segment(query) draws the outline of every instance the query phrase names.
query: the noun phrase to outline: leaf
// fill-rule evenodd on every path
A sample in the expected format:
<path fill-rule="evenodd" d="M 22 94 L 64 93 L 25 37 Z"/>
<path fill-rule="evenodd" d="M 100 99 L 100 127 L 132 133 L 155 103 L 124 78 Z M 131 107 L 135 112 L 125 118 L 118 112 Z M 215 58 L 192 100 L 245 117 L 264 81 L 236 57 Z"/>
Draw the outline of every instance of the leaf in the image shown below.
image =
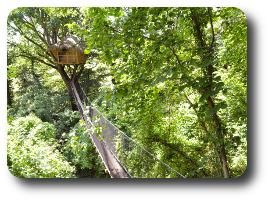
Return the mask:
<path fill-rule="evenodd" d="M 198 108 L 198 103 L 196 103 L 194 104 L 193 105 L 194 108 Z"/>
<path fill-rule="evenodd" d="M 193 49 L 190 48 L 188 48 L 186 49 L 183 50 L 189 52 Z"/>
<path fill-rule="evenodd" d="M 148 30 L 150 32 L 155 28 L 153 27 L 155 26 L 151 25 Z"/>
<path fill-rule="evenodd" d="M 104 98 L 105 98 L 105 100 L 109 101 L 111 98 L 111 94 L 107 94 Z"/>
<path fill-rule="evenodd" d="M 213 78 L 213 80 L 217 81 L 221 80 L 221 76 L 216 76 L 218 77 Z"/>
<path fill-rule="evenodd" d="M 203 87 L 205 87 L 211 84 L 210 82 L 204 82 L 203 85 Z"/>
<path fill-rule="evenodd" d="M 227 104 L 226 103 L 222 103 L 220 107 L 223 109 L 226 109 L 227 108 Z"/>
<path fill-rule="evenodd" d="M 201 48 L 198 52 L 198 54 L 203 54 L 204 50 L 202 49 Z"/>
<path fill-rule="evenodd" d="M 205 82 L 206 82 L 207 78 L 206 76 L 205 78 L 201 78 L 199 79 L 199 83 L 202 84 Z"/>
<path fill-rule="evenodd" d="M 189 65 L 195 65 L 197 60 L 198 59 L 192 59 L 189 61 Z"/>
<path fill-rule="evenodd" d="M 122 98 L 122 94 L 120 92 L 116 92 L 116 95 L 118 99 L 121 99 Z"/>
<path fill-rule="evenodd" d="M 180 86 L 178 89 L 180 92 L 183 91 L 184 88 L 186 88 L 186 85 L 182 85 L 184 86 Z"/>
<path fill-rule="evenodd" d="M 171 41 L 168 39 L 163 43 L 166 45 L 170 45 Z"/>
<path fill-rule="evenodd" d="M 194 82 L 191 82 L 191 81 L 185 86 L 187 87 L 191 87 L 192 86 Z"/>
<path fill-rule="evenodd" d="M 209 93 L 208 91 L 209 96 L 212 96 L 217 94 L 220 90 L 219 89 L 217 90 L 211 90 Z"/>
<path fill-rule="evenodd" d="M 202 66 L 207 66 L 213 63 L 212 62 L 212 61 L 209 62 L 203 63 L 202 62 Z"/>
<path fill-rule="evenodd" d="M 189 106 L 189 110 L 191 108 L 197 108 L 198 107 L 198 103 L 194 104 L 193 104 Z"/>
<path fill-rule="evenodd" d="M 185 74 L 181 76 L 181 79 L 184 79 L 188 76 Z"/>
<path fill-rule="evenodd" d="M 170 12 L 169 15 L 171 17 L 176 16 L 176 13 L 174 12 Z M 174 10 L 173 9 L 173 11 L 174 11 Z"/>
<path fill-rule="evenodd" d="M 95 17 L 96 13 L 92 12 L 88 15 L 91 17 Z"/>
<path fill-rule="evenodd" d="M 155 52 L 158 53 L 159 53 L 160 49 L 160 47 L 159 45 L 156 49 L 155 47 Z"/>
<path fill-rule="evenodd" d="M 217 107 L 212 108 L 206 112 L 206 116 L 210 116 L 217 112 L 220 107 L 219 106 L 215 106 Z"/>
<path fill-rule="evenodd" d="M 193 85 L 193 89 L 199 89 L 200 85 L 200 83 L 196 82 L 194 83 L 193 83 L 192 87 Z"/>
<path fill-rule="evenodd" d="M 209 95 L 207 92 L 206 94 L 204 94 L 200 97 L 199 102 L 203 102 Z"/>
<path fill-rule="evenodd" d="M 90 41 L 85 44 L 89 47 L 86 49 L 90 49 L 89 46 L 93 45 L 94 42 Z"/>
<path fill-rule="evenodd" d="M 90 52 L 90 48 L 89 50 L 88 48 L 84 50 L 84 54 L 89 54 Z"/>
<path fill-rule="evenodd" d="M 214 108 L 211 109 L 206 112 L 206 116 L 210 116 L 214 114 L 216 112 L 212 109 Z"/>
<path fill-rule="evenodd" d="M 168 25 L 171 25 L 175 23 L 172 21 L 167 22 Z"/>
<path fill-rule="evenodd" d="M 218 88 L 223 87 L 224 86 L 224 82 L 219 82 L 214 85 L 217 89 Z"/>
<path fill-rule="evenodd" d="M 123 60 L 123 62 L 127 62 L 128 58 L 129 57 L 124 57 Z"/>

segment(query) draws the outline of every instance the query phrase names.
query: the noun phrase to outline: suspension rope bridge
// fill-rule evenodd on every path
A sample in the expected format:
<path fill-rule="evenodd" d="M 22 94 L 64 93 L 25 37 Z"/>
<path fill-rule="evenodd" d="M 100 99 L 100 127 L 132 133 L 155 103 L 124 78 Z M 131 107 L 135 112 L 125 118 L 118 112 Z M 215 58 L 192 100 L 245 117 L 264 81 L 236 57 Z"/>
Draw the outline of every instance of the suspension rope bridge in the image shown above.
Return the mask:
<path fill-rule="evenodd" d="M 101 114 L 92 104 L 82 90 L 80 96 L 79 95 L 73 80 L 70 83 L 81 117 L 86 124 L 87 129 L 93 144 L 102 160 L 102 164 L 106 167 L 105 171 L 110 174 L 111 178 L 164 178 L 168 177 L 181 178 L 185 178 L 184 176 L 160 160 L 121 131 Z M 95 133 L 96 129 L 100 129 L 99 134 Z"/>

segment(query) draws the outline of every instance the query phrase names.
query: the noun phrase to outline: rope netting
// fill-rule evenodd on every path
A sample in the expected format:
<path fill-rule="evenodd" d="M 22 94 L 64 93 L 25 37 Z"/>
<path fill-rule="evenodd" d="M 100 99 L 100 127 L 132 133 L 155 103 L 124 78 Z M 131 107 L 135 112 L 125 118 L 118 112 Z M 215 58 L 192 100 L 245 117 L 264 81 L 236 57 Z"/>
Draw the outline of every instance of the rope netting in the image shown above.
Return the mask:
<path fill-rule="evenodd" d="M 141 146 L 131 138 L 121 131 L 101 114 L 92 104 L 82 90 L 81 94 L 82 100 L 81 100 L 79 95 L 73 82 L 71 82 L 72 89 L 77 103 L 78 109 L 82 117 L 86 124 L 89 134 L 99 153 L 107 170 L 113 178 L 185 178 L 184 176 L 160 160 Z"/>

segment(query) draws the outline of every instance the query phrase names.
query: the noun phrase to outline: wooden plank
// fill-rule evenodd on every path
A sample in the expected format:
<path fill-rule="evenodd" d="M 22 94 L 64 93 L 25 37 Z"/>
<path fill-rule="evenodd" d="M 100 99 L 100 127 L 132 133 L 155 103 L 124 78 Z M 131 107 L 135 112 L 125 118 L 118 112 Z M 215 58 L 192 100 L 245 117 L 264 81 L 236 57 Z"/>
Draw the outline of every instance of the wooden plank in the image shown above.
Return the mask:
<path fill-rule="evenodd" d="M 68 62 L 70 63 L 64 62 L 55 62 L 53 63 L 62 64 L 81 64 L 78 62 Z"/>
<path fill-rule="evenodd" d="M 93 140 L 94 144 L 96 147 L 100 157 L 105 164 L 106 168 L 109 172 L 112 178 L 130 178 L 130 177 L 126 172 L 125 170 L 111 152 L 102 140 L 100 141 L 99 139 L 94 133 L 90 132 L 91 124 L 92 123 L 87 121 L 89 121 L 87 115 L 86 115 L 84 110 L 83 105 L 80 99 L 74 84 L 72 80 L 71 85 L 74 91 L 74 95 L 78 98 L 77 99 L 75 98 L 78 105 L 81 108 L 82 112 L 82 116 L 86 121 L 87 128 L 92 140 Z"/>

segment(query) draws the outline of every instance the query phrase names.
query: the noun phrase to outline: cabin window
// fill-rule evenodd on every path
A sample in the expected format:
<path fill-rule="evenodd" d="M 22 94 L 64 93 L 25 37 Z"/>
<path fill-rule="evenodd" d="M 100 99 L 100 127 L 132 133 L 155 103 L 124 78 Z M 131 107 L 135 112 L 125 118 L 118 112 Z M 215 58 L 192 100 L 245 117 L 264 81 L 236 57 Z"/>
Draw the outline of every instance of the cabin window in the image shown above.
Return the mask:
<path fill-rule="evenodd" d="M 58 62 L 65 63 L 77 63 L 78 61 L 77 52 L 73 50 L 69 50 L 67 51 L 59 51 L 58 54 Z"/>
<path fill-rule="evenodd" d="M 65 54 L 63 53 L 65 52 L 62 51 L 58 52 L 58 62 L 60 62 L 64 59 L 63 58 L 62 56 Z"/>

